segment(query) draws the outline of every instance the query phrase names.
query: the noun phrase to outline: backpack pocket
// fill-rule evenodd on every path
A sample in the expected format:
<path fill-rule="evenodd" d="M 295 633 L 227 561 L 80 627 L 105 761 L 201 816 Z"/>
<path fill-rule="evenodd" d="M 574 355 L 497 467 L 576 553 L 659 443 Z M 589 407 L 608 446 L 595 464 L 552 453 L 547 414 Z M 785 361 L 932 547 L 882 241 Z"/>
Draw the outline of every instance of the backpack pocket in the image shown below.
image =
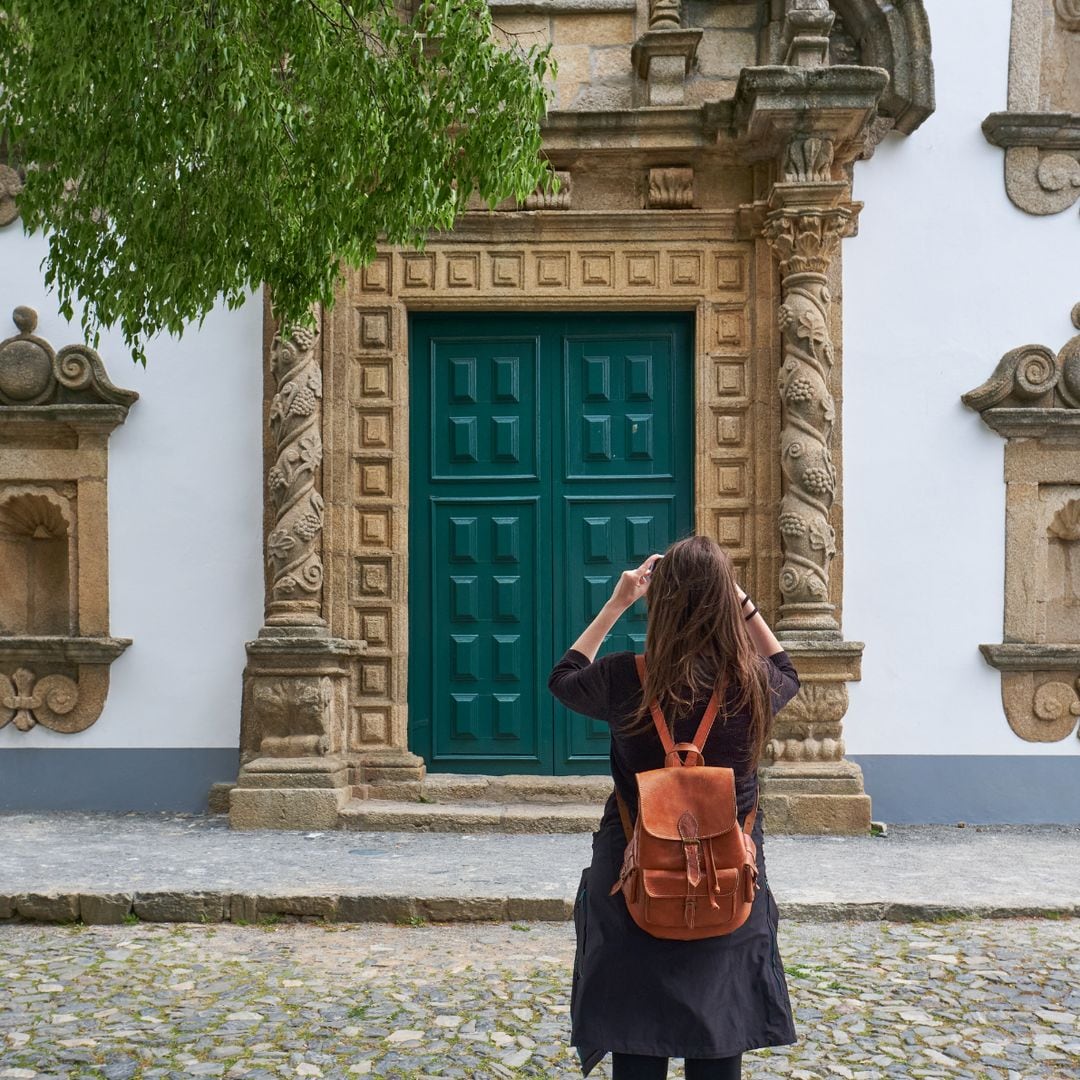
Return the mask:
<path fill-rule="evenodd" d="M 718 890 L 709 888 L 708 879 L 703 880 L 697 888 L 690 888 L 684 871 L 656 870 L 643 870 L 641 874 L 644 894 L 644 919 L 657 927 L 678 928 L 692 928 L 703 925 L 721 925 L 734 919 L 740 872 L 736 869 L 721 869 L 717 872 Z"/>

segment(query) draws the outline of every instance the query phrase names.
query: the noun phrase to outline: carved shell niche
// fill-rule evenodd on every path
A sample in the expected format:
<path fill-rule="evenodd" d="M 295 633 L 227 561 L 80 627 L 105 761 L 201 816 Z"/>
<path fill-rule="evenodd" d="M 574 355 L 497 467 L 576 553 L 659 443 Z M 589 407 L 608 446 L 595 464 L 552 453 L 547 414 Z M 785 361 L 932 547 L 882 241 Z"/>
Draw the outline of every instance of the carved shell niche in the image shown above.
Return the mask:
<path fill-rule="evenodd" d="M 1047 530 L 1050 535 L 1064 541 L 1075 541 L 1080 540 L 1080 499 L 1072 499 L 1057 511 Z"/>

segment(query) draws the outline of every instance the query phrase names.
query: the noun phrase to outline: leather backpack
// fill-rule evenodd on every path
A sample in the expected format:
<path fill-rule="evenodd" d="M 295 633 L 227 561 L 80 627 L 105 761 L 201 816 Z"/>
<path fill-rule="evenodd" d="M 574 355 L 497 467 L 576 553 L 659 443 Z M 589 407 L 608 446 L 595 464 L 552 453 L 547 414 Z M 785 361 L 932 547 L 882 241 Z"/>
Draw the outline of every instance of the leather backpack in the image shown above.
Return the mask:
<path fill-rule="evenodd" d="M 704 765 L 702 751 L 720 706 L 720 688 L 715 688 L 692 743 L 675 744 L 657 700 L 649 708 L 665 753 L 665 767 L 636 774 L 639 798 L 637 820 L 632 830 L 624 801 L 616 794 L 627 845 L 619 877 L 611 889 L 612 896 L 621 889 L 631 916 L 641 929 L 658 938 L 694 940 L 733 932 L 748 919 L 759 884 L 755 844 L 750 835 L 757 810 L 757 797 L 742 829 L 738 824 L 734 769 Z M 636 654 L 638 676 L 645 687 L 645 656 Z"/>

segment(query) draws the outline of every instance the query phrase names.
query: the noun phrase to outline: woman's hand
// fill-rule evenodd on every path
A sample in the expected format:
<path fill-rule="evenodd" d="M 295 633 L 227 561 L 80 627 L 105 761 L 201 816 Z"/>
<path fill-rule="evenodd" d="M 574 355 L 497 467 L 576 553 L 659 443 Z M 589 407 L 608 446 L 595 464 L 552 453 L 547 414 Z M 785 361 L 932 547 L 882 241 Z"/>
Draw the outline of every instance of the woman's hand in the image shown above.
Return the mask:
<path fill-rule="evenodd" d="M 624 571 L 620 576 L 612 595 L 610 603 L 624 610 L 628 608 L 646 593 L 654 562 L 661 557 L 657 554 L 651 554 L 637 569 Z"/>

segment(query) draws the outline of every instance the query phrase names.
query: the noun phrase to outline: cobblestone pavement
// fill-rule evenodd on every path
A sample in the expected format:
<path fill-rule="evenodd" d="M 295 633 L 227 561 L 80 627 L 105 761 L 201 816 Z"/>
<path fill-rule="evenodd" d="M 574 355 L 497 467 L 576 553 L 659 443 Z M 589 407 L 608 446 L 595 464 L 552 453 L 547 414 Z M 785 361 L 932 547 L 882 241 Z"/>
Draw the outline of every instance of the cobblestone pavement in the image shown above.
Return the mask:
<path fill-rule="evenodd" d="M 193 924 L 98 926 L 0 925 L 0 1079 L 63 1077 L 73 1080 L 212 1077 L 449 1077 L 580 1076 L 566 1042 L 573 931 L 568 924 L 416 926 L 323 924 L 283 921 L 251 926 Z M 904 924 L 872 922 L 781 922 L 781 944 L 800 1040 L 795 1046 L 745 1054 L 745 1077 L 802 1079 L 950 1078 L 1075 1080 L 1080 1070 L 1080 919 L 1006 919 Z"/>

